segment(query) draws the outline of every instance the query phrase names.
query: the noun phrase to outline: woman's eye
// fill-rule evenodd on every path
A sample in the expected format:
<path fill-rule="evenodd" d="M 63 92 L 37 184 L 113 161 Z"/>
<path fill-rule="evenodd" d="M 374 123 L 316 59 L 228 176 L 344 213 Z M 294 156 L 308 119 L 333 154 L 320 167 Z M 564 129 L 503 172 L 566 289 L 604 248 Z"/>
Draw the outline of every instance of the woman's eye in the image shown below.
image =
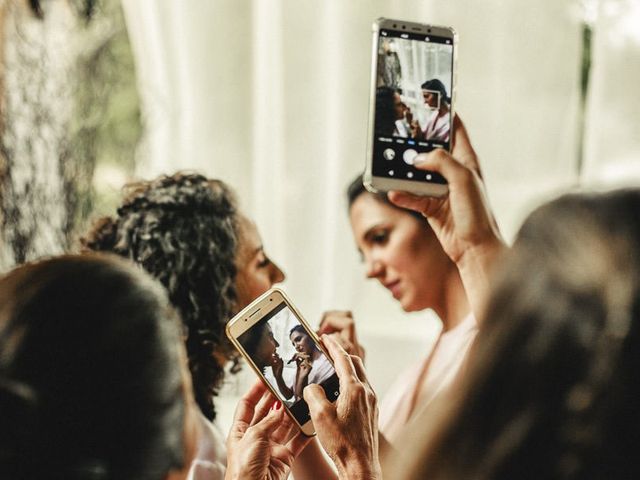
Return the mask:
<path fill-rule="evenodd" d="M 258 267 L 260 268 L 264 268 L 268 266 L 271 263 L 269 258 L 265 256 L 264 258 L 259 260 Z"/>
<path fill-rule="evenodd" d="M 382 244 L 386 242 L 388 238 L 388 236 L 387 232 L 377 232 L 372 235 L 371 238 L 372 243 L 377 244 Z"/>

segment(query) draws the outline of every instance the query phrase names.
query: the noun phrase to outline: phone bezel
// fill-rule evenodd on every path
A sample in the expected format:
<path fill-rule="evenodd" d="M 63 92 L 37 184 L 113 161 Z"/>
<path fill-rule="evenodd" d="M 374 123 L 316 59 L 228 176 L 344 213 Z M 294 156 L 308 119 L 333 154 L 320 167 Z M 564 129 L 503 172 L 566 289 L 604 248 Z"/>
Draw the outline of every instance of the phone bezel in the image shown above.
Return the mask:
<path fill-rule="evenodd" d="M 325 355 L 333 366 L 334 363 L 329 354 L 320 341 L 320 339 L 281 288 L 274 287 L 259 297 L 241 311 L 228 322 L 226 328 L 226 335 L 266 386 L 278 398 L 278 394 L 239 342 L 237 338 L 254 326 L 273 310 L 283 303 L 288 307 Z M 282 404 L 286 412 L 299 427 L 305 436 L 312 436 L 316 434 L 312 421 L 301 424 L 290 411 L 287 405 Z"/>
<path fill-rule="evenodd" d="M 458 34 L 452 27 L 431 25 L 384 18 L 379 18 L 373 24 L 373 31 L 370 86 L 369 109 L 367 136 L 366 162 L 363 183 L 366 189 L 374 193 L 396 190 L 404 191 L 420 195 L 427 195 L 437 197 L 441 197 L 447 194 L 448 186 L 443 184 L 373 176 L 373 152 L 375 135 L 374 131 L 378 49 L 380 30 L 392 30 L 401 33 L 414 33 L 444 37 L 452 39 L 453 51 L 451 101 L 451 117 L 453 120 L 455 113 L 457 76 Z"/>

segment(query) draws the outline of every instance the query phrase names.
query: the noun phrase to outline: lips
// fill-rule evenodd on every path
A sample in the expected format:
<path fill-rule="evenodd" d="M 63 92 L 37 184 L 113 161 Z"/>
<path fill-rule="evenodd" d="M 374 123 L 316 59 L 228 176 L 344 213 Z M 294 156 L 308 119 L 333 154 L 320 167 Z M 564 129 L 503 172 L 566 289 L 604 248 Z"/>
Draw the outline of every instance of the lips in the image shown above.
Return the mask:
<path fill-rule="evenodd" d="M 392 294 L 395 299 L 399 299 L 401 295 L 400 280 L 396 280 L 396 281 L 385 283 L 384 285 Z"/>

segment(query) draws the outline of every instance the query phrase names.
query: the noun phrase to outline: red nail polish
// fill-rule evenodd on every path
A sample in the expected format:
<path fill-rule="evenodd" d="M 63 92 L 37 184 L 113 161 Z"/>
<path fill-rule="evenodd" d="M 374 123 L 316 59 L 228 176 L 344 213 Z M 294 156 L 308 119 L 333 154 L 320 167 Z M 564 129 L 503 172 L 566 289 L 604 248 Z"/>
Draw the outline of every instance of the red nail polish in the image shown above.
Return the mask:
<path fill-rule="evenodd" d="M 275 410 L 279 410 L 281 408 L 282 404 L 279 400 L 275 401 L 272 408 Z"/>

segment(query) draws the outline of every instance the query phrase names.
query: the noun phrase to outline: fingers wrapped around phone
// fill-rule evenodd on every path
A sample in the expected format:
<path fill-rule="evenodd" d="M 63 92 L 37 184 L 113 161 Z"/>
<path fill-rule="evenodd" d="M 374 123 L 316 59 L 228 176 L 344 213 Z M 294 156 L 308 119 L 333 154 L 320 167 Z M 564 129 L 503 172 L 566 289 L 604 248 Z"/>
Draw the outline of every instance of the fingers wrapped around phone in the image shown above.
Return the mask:
<path fill-rule="evenodd" d="M 394 191 L 388 193 L 389 200 L 398 206 L 420 212 L 426 217 L 449 257 L 457 264 L 462 258 L 466 251 L 486 243 L 503 243 L 488 202 L 481 179 L 475 171 L 461 163 L 450 154 L 442 149 L 437 149 L 427 154 L 417 155 L 414 165 L 419 169 L 433 171 L 441 174 L 449 182 L 448 196 L 440 198 L 417 196 L 409 193 Z"/>
<path fill-rule="evenodd" d="M 419 154 L 414 161 L 414 166 L 419 169 L 437 172 L 448 181 L 448 194 L 443 198 L 423 197 L 397 191 L 389 192 L 388 197 L 391 202 L 401 207 L 418 211 L 425 216 L 446 253 L 457 266 L 465 286 L 465 290 L 473 311 L 478 316 L 483 309 L 488 293 L 492 272 L 506 246 L 501 236 L 494 216 L 489 205 L 476 156 L 470 144 L 462 123 L 458 120 L 458 129 L 454 134 L 455 146 L 452 154 L 442 149 L 437 149 L 427 154 Z"/>
<path fill-rule="evenodd" d="M 257 380 L 251 387 L 247 393 L 241 398 L 236 407 L 232 424 L 229 434 L 228 443 L 241 438 L 253 421 L 256 408 L 265 394 L 270 393 L 266 387 L 261 381 Z"/>
<path fill-rule="evenodd" d="M 280 401 L 275 401 L 262 382 L 257 382 L 241 399 L 236 410 L 234 421 L 227 442 L 227 467 L 226 478 L 286 478 L 295 459 L 307 444 L 309 440 L 284 412 L 284 407 Z"/>
<path fill-rule="evenodd" d="M 340 394 L 335 403 L 331 403 L 320 386 L 313 384 L 306 387 L 303 393 L 321 444 L 345 477 L 359 478 L 377 472 L 379 468 L 378 458 L 377 407 L 377 399 L 367 380 L 362 360 L 356 356 L 349 355 L 334 338 L 323 334 L 322 340 L 334 363 L 340 386 Z"/>

